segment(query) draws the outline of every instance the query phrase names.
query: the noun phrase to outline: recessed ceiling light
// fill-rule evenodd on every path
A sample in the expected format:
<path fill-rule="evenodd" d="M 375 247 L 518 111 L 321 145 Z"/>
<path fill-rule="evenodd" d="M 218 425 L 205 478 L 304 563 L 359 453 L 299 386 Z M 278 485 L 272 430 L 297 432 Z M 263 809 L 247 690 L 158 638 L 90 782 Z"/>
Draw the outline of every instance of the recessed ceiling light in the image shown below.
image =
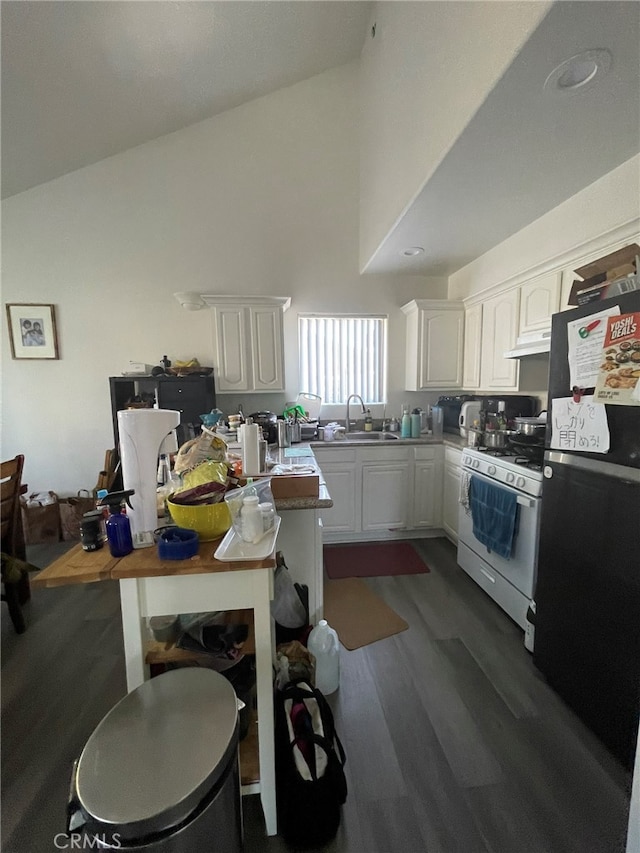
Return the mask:
<path fill-rule="evenodd" d="M 424 253 L 424 248 L 420 247 L 410 247 L 403 250 L 401 254 L 409 257 L 419 255 Z"/>
<path fill-rule="evenodd" d="M 543 88 L 548 91 L 564 93 L 580 91 L 584 91 L 591 88 L 610 70 L 612 62 L 612 55 L 607 49 L 594 49 L 585 51 L 570 58 L 561 63 L 548 75 Z"/>

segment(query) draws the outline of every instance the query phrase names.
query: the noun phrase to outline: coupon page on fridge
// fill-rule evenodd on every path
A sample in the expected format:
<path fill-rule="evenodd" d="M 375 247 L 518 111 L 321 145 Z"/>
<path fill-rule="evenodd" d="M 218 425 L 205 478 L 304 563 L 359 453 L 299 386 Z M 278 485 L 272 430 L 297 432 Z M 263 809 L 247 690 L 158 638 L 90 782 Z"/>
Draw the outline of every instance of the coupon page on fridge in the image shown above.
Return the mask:
<path fill-rule="evenodd" d="M 568 354 L 570 373 L 570 388 L 591 388 L 595 386 L 599 372 L 604 341 L 607 328 L 607 317 L 620 315 L 620 309 L 617 305 L 610 308 L 567 323 L 568 345 Z"/>

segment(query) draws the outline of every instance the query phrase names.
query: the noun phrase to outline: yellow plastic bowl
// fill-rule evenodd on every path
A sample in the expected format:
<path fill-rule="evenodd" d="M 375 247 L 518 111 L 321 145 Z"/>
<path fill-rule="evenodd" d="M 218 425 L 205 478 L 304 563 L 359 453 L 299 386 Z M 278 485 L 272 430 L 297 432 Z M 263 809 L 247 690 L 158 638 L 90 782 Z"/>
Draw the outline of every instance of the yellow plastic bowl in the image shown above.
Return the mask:
<path fill-rule="evenodd" d="M 199 535 L 200 541 L 208 541 L 216 539 L 223 535 L 231 526 L 232 522 L 227 503 L 224 501 L 214 504 L 195 506 L 186 506 L 175 504 L 170 500 L 166 500 L 173 520 L 179 527 L 195 530 Z"/>

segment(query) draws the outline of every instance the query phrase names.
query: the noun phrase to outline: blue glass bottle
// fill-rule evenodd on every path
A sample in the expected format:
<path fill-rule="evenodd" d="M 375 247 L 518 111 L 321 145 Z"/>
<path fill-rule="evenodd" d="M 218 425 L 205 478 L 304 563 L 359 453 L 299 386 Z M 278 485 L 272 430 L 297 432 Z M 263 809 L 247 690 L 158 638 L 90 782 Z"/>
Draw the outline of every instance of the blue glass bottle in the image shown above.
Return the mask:
<path fill-rule="evenodd" d="M 130 553 L 133 549 L 133 545 L 129 518 L 120 512 L 119 507 L 112 507 L 110 515 L 106 523 L 106 531 L 111 555 L 114 557 L 123 557 Z"/>
<path fill-rule="evenodd" d="M 123 491 L 110 493 L 103 497 L 99 504 L 108 506 L 110 515 L 106 522 L 106 533 L 111 555 L 115 557 L 124 557 L 133 550 L 133 543 L 129 518 L 121 512 L 121 506 L 125 500 L 129 505 L 129 496 L 134 494 L 134 490 Z"/>

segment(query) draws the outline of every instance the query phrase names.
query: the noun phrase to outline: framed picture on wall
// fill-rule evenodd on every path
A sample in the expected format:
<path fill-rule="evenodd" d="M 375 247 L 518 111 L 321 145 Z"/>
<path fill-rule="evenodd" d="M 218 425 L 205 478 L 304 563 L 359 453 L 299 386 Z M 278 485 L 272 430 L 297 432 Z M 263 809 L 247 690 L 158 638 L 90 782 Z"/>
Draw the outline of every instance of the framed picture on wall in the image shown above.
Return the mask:
<path fill-rule="evenodd" d="M 50 304 L 7 304 L 6 308 L 12 356 L 15 359 L 58 359 L 59 357 L 54 305 Z"/>

